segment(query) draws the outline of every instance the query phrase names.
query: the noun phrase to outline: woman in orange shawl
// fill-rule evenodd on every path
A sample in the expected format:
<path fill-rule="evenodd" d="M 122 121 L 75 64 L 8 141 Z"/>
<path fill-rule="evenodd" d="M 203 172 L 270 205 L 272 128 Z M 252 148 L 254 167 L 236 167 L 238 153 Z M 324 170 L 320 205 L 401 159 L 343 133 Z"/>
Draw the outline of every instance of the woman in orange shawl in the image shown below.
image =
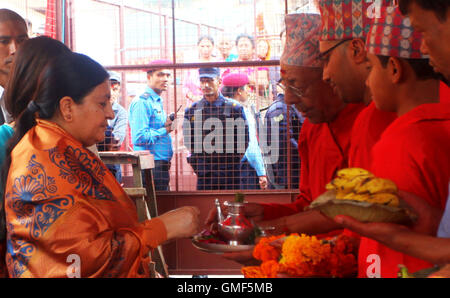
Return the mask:
<path fill-rule="evenodd" d="M 7 151 L 2 177 L 4 184 L 7 237 L 6 261 L 10 277 L 149 277 L 149 251 L 169 239 L 191 236 L 198 230 L 198 209 L 191 207 L 186 207 L 166 213 L 157 218 L 138 223 L 136 207 L 101 161 L 86 148 L 102 140 L 108 120 L 114 116 L 109 100 L 110 95 L 107 72 L 97 63 L 86 56 L 70 52 L 51 60 L 39 77 L 39 85 L 30 104 L 16 121 L 16 130 Z"/>
<path fill-rule="evenodd" d="M 29 39 L 23 42 L 15 54 L 14 61 L 11 71 L 11 78 L 8 83 L 11 88 L 7 87 L 4 94 L 4 102 L 6 109 L 13 119 L 17 119 L 26 108 L 37 87 L 39 75 L 48 62 L 59 55 L 71 52 L 63 43 L 49 37 L 44 36 L 40 36 L 35 38 Z M 14 133 L 15 121 L 0 126 L 0 166 L 3 164 L 7 143 Z M 4 220 L 0 220 L 0 277 L 8 277 L 5 261 L 6 245 Z M 0 205 L 0 210 L 1 218 L 5 217 L 3 207 L 4 206 Z M 1 198 L 0 202 L 4 202 Z"/>

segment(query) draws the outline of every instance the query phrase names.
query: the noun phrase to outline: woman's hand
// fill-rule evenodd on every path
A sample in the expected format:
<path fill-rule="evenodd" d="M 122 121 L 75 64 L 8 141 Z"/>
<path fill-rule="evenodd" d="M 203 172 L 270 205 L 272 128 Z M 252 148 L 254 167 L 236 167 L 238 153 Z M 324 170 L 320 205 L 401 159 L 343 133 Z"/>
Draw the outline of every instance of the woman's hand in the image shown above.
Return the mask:
<path fill-rule="evenodd" d="M 164 222 L 167 232 L 167 238 L 168 240 L 180 238 L 185 238 L 190 237 L 198 233 L 200 229 L 199 216 L 200 212 L 197 207 L 185 206 L 165 213 L 158 217 L 160 219 Z"/>
<path fill-rule="evenodd" d="M 267 177 L 265 176 L 260 176 L 259 179 L 259 184 L 261 189 L 267 189 L 268 185 Z"/>

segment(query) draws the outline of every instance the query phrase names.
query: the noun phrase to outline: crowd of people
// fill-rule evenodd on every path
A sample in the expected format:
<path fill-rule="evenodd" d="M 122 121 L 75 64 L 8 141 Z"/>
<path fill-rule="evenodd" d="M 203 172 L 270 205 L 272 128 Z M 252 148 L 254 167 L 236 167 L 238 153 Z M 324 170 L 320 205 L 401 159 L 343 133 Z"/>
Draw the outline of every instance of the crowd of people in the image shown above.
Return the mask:
<path fill-rule="evenodd" d="M 223 71 L 219 68 L 208 67 L 189 70 L 191 80 L 195 77 L 196 84 L 194 89 L 199 98 L 187 106 L 184 114 L 183 145 L 188 151 L 187 161 L 196 175 L 196 190 L 243 189 L 297 189 L 299 181 L 299 162 L 297 141 L 304 118 L 293 105 L 289 107 L 284 101 L 283 89 L 278 89 L 277 98 L 267 107 L 264 115 L 249 98 L 255 94 L 249 73 L 228 69 Z M 156 66 L 146 70 L 147 82 L 145 90 L 130 102 L 128 114 L 118 102 L 121 83 L 121 75 L 115 72 L 110 72 L 111 100 L 115 114 L 114 120 L 109 120 L 105 140 L 96 145 L 99 151 L 110 151 L 120 149 L 129 124 L 129 136 L 134 151 L 148 150 L 153 154 L 155 162 L 154 175 L 155 190 L 160 191 L 170 191 L 171 162 L 174 155 L 173 136 L 172 132 L 178 127 L 175 120 L 182 117 L 180 112 L 170 115 L 165 111 L 164 94 L 169 88 L 172 72 L 169 68 L 171 60 L 153 60 L 150 64 Z M 235 108 L 243 108 L 233 119 L 242 121 L 236 123 L 236 129 L 229 133 L 227 121 Z M 117 165 L 108 165 L 109 169 L 115 174 L 118 181 L 122 182 L 121 168 Z M 238 143 L 241 137 L 249 140 L 241 142 L 244 151 L 240 152 L 225 146 Z M 229 107 L 223 106 L 215 99 L 225 97 Z M 205 109 L 207 98 L 211 97 L 210 102 L 216 102 L 212 108 Z M 210 38 L 201 37 L 199 43 L 212 42 Z M 221 176 L 233 177 L 225 180 L 210 178 Z M 227 147 L 227 152 L 223 154 L 222 147 Z M 205 145 L 211 143 L 208 149 Z M 204 183 L 210 185 L 205 188 Z"/>
<path fill-rule="evenodd" d="M 280 58 L 273 54 L 272 40 L 265 38 L 260 38 L 256 39 L 254 36 L 247 34 L 239 34 L 234 40 L 229 34 L 223 33 L 218 39 L 217 44 L 212 36 L 204 35 L 199 38 L 197 44 L 197 51 L 194 57 L 188 59 L 184 62 L 196 63 L 229 62 L 265 61 Z M 276 84 L 279 77 L 279 73 L 268 67 L 259 67 L 257 68 L 249 67 L 238 69 L 225 69 L 221 70 L 221 76 L 222 78 L 227 74 L 231 72 L 241 72 L 249 75 L 249 85 L 256 90 L 258 96 L 274 99 L 277 97 Z M 198 69 L 190 69 L 184 74 L 183 83 L 183 95 L 188 106 L 203 97 L 200 89 L 198 73 Z"/>
<path fill-rule="evenodd" d="M 186 147 L 189 151 L 188 161 L 197 175 L 197 190 L 285 187 L 287 177 L 297 176 L 300 195 L 295 202 L 288 204 L 268 204 L 246 203 L 245 214 L 260 225 L 275 227 L 274 233 L 345 234 L 353 238 L 358 246 L 358 277 L 397 277 L 398 265 L 402 264 L 412 271 L 450 263 L 450 205 L 448 201 L 450 186 L 450 109 L 448 85 L 450 78 L 450 2 L 446 0 L 398 0 L 398 6 L 391 1 L 381 1 L 378 14 L 374 19 L 367 15 L 369 4 L 362 0 L 328 2 L 319 0 L 320 14 L 300 13 L 285 15 L 286 41 L 280 61 L 279 93 L 266 114 L 262 131 L 257 111 L 247 102 L 254 73 L 243 71 L 238 72 L 209 67 L 197 69 L 200 98 L 194 98 L 183 114 L 183 134 Z M 0 9 L 0 83 L 2 87 L 0 139 L 1 174 L 0 275 L 14 277 L 67 277 L 67 259 L 74 254 L 81 259 L 80 277 L 149 277 L 149 252 L 166 241 L 195 235 L 201 227 L 198 208 L 189 205 L 138 223 L 136 208 L 121 186 L 119 169 L 106 166 L 90 148 L 102 145 L 107 150 L 117 149 L 126 134 L 127 115 L 134 150 L 148 150 L 153 154 L 155 162 L 154 174 L 156 190 L 169 190 L 169 171 L 173 154 L 171 134 L 177 114 L 167 115 L 163 104 L 171 72 L 163 66 L 171 62 L 157 59 L 147 71 L 147 89 L 133 99 L 128 112 L 116 106 L 121 79 L 87 56 L 73 52 L 60 42 L 47 37 L 28 38 L 26 22 L 16 13 L 6 9 Z M 401 198 L 415 210 L 419 218 L 411 226 L 383 223 L 361 223 L 350 217 L 341 215 L 331 219 L 307 207 L 323 192 L 338 170 L 350 167 L 365 168 L 377 176 L 393 180 L 400 191 Z M 241 34 L 235 42 L 241 61 L 256 44 L 251 37 Z M 224 257 L 243 263 L 253 262 L 252 252 L 225 253 Z M 198 44 L 206 52 L 210 51 L 209 38 L 200 38 Z M 214 208 L 208 216 L 206 224 L 210 225 L 218 219 Z M 104 141 L 107 134 L 114 137 L 110 143 Z"/>

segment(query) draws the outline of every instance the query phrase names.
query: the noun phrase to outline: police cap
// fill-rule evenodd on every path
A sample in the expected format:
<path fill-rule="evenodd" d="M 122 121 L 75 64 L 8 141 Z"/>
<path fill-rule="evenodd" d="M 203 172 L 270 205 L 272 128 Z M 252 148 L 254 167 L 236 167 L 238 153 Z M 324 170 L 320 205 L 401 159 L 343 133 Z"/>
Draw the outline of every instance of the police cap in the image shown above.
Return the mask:
<path fill-rule="evenodd" d="M 212 79 L 220 77 L 220 69 L 218 68 L 200 68 L 199 71 L 199 78 L 210 78 Z"/>

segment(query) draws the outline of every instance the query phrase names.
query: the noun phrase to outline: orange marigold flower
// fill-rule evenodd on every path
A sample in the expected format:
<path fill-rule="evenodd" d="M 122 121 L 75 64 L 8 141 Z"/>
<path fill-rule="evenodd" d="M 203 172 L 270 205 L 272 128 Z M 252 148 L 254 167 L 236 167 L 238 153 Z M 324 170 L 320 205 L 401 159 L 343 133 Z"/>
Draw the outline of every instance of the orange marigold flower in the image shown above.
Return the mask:
<path fill-rule="evenodd" d="M 322 241 L 318 240 L 315 236 L 308 236 L 303 234 L 300 236 L 297 234 L 293 234 L 285 239 L 282 249 L 282 258 L 280 262 L 287 265 L 296 265 L 305 262 L 310 262 L 313 264 L 317 264 L 328 256 L 330 252 L 330 245 L 328 244 L 323 245 Z"/>
<path fill-rule="evenodd" d="M 280 251 L 279 245 L 274 245 L 274 241 L 285 236 L 283 235 L 262 238 L 255 248 L 253 253 L 254 257 L 262 261 L 261 266 L 247 267 L 242 268 L 245 277 L 267 277 L 271 278 L 279 276 L 296 277 L 346 277 L 355 276 L 357 269 L 357 264 L 356 257 L 353 253 L 354 247 L 348 237 L 336 237 L 325 240 L 320 240 L 313 236 L 292 234 L 285 238 Z"/>
<path fill-rule="evenodd" d="M 265 278 L 268 276 L 265 276 L 262 272 L 261 268 L 258 266 L 249 266 L 247 267 L 243 267 L 241 270 L 241 271 L 245 278 Z"/>
<path fill-rule="evenodd" d="M 271 260 L 278 260 L 280 256 L 280 249 L 273 246 L 270 243 L 281 238 L 282 237 L 284 237 L 284 235 L 280 235 L 278 236 L 273 236 L 261 238 L 261 239 L 258 243 L 254 248 L 253 255 L 254 258 L 263 262 Z"/>
<path fill-rule="evenodd" d="M 268 260 L 270 261 L 264 262 L 262 263 L 260 267 L 263 274 L 269 278 L 276 278 L 278 273 L 279 267 L 279 265 L 277 261 L 273 260 Z"/>

